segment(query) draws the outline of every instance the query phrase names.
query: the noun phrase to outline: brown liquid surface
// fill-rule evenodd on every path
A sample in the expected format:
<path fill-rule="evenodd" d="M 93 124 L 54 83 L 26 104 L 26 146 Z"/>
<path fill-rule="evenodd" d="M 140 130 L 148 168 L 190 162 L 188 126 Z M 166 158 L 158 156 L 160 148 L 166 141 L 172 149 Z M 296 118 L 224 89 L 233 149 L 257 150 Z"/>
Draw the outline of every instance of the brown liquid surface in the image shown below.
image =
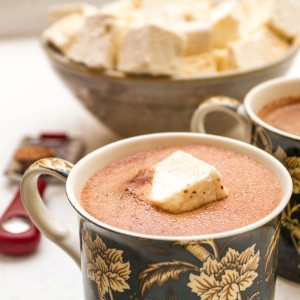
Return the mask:
<path fill-rule="evenodd" d="M 88 213 L 103 222 L 119 228 L 135 232 L 154 235 L 181 236 L 209 234 L 226 231 L 245 226 L 259 220 L 271 212 L 279 203 L 281 196 L 281 188 L 276 177 L 262 165 L 244 155 L 219 148 L 203 145 L 187 145 L 178 147 L 161 149 L 140 153 L 113 163 L 97 173 L 86 183 L 81 195 L 81 204 Z M 143 199 L 143 194 L 147 189 L 147 175 L 143 170 L 148 169 L 174 151 L 179 149 L 188 153 L 213 165 L 221 172 L 223 185 L 227 188 L 229 195 L 226 199 L 210 203 L 195 210 L 179 214 L 173 214 L 162 211 Z M 138 173 L 145 174 L 146 185 L 140 182 L 140 190 L 138 186 L 138 180 L 133 180 Z"/>
<path fill-rule="evenodd" d="M 294 134 L 300 136 L 300 97 L 295 98 L 291 97 L 289 98 L 281 99 L 273 102 L 270 104 L 265 106 L 258 115 L 262 120 L 274 127 L 289 133 Z"/>

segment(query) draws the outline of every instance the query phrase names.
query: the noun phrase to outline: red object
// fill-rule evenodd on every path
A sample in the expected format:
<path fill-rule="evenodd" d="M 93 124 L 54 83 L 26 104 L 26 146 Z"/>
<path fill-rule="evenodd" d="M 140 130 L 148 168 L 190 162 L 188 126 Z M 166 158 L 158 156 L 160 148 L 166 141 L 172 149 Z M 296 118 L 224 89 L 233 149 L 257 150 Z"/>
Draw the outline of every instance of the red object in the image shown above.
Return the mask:
<path fill-rule="evenodd" d="M 0 219 L 0 252 L 4 254 L 16 256 L 21 255 L 28 254 L 34 251 L 37 247 L 39 243 L 40 239 L 40 232 L 34 225 L 31 221 L 23 205 L 20 195 L 20 191 L 18 191 L 15 196 L 11 203 L 3 215 Z M 17 228 L 17 230 L 10 230 L 9 223 L 16 222 L 14 221 L 23 223 L 24 230 Z M 46 186 L 46 182 L 42 180 L 38 180 L 38 189 L 41 196 L 42 196 Z"/>
<path fill-rule="evenodd" d="M 56 139 L 69 140 L 69 138 L 67 134 L 63 133 L 42 133 L 41 135 L 40 133 L 40 138 L 43 139 Z"/>

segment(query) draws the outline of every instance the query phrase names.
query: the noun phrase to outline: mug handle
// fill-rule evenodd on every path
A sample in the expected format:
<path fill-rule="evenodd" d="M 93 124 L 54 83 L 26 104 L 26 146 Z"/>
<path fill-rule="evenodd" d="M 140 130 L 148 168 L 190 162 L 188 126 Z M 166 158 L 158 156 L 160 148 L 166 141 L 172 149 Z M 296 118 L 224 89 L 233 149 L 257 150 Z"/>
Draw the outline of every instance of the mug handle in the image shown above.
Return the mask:
<path fill-rule="evenodd" d="M 248 116 L 245 111 L 243 104 L 237 100 L 229 97 L 219 96 L 212 97 L 202 102 L 194 112 L 191 121 L 191 131 L 193 132 L 213 134 L 233 138 L 249 143 L 251 143 L 252 124 Z"/>
<path fill-rule="evenodd" d="M 57 219 L 51 215 L 50 211 L 47 208 L 38 191 L 37 185 L 39 176 L 44 175 L 51 175 L 65 182 L 73 166 L 74 165 L 62 159 L 54 158 L 43 158 L 32 164 L 24 174 L 21 181 L 20 188 L 21 197 L 25 208 L 29 214 L 33 222 L 40 231 L 48 238 L 64 250 L 68 254 L 70 255 L 80 268 L 80 248 L 79 239 Z"/>

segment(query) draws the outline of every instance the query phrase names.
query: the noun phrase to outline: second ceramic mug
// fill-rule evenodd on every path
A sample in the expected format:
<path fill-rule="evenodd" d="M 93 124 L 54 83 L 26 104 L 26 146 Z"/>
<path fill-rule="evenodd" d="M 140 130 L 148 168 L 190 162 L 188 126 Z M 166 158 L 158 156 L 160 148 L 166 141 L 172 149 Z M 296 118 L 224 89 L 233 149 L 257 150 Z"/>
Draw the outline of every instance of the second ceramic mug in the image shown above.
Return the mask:
<path fill-rule="evenodd" d="M 210 98 L 198 107 L 194 114 L 191 124 L 192 131 L 211 133 L 234 138 L 245 141 L 261 148 L 274 156 L 283 163 L 291 175 L 293 182 L 293 194 L 289 203 L 282 215 L 281 237 L 279 251 L 279 263 L 278 274 L 283 277 L 300 283 L 300 136 L 280 130 L 263 121 L 258 115 L 262 108 L 274 101 L 289 98 L 296 98 L 300 99 L 300 78 L 279 78 L 262 83 L 249 91 L 244 100 L 243 104 L 235 99 L 224 97 L 218 97 Z"/>
<path fill-rule="evenodd" d="M 21 185 L 21 194 L 25 205 L 35 223 L 43 233 L 67 252 L 82 268 L 85 300 L 124 299 L 146 299 L 221 299 L 226 300 L 255 299 L 274 300 L 279 231 L 279 216 L 289 200 L 292 190 L 292 183 L 289 174 L 278 160 L 261 150 L 248 144 L 233 140 L 214 136 L 189 133 L 163 133 L 136 137 L 119 141 L 103 147 L 87 155 L 74 166 L 60 159 L 53 158 L 43 159 L 33 164 L 24 175 Z M 265 217 L 251 224 L 225 232 L 192 236 L 159 236 L 135 233 L 111 226 L 92 217 L 80 204 L 80 193 L 87 180 L 100 169 L 117 160 L 137 153 L 162 147 L 178 146 L 187 144 L 204 144 L 234 151 L 248 156 L 266 167 L 277 177 L 282 191 L 279 204 Z M 49 174 L 66 181 L 66 191 L 70 202 L 79 218 L 80 244 L 64 225 L 52 216 L 41 199 L 37 190 L 37 179 L 42 174 Z"/>

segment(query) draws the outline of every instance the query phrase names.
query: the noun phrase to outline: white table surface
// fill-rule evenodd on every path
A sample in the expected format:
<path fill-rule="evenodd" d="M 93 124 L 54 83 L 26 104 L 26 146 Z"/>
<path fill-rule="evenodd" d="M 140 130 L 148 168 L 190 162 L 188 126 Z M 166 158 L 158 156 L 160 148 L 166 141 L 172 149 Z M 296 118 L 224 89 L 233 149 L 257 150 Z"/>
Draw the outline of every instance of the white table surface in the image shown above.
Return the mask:
<path fill-rule="evenodd" d="M 43 131 L 57 131 L 79 136 L 86 145 L 86 153 L 117 139 L 113 134 L 83 108 L 80 103 L 70 93 L 52 70 L 36 38 L 29 37 L 21 39 L 0 40 L 0 131 L 1 135 L 0 152 L 0 215 L 3 213 L 17 190 L 17 186 L 10 183 L 3 173 L 21 138 L 27 135 L 36 135 Z M 83 296 L 80 271 L 73 261 L 61 249 L 42 236 L 41 242 L 36 252 L 28 256 L 18 257 L 11 257 L 0 254 L 0 300 L 83 300 Z M 45 195 L 45 200 L 50 210 L 56 215 L 64 218 L 66 223 L 76 234 L 77 228 L 77 218 L 71 207 L 66 200 L 64 189 L 62 185 L 48 186 Z M 275 300 L 293 300 L 300 299 L 300 286 L 278 277 Z M 288 76 L 300 76 L 300 55 L 287 75 Z"/>

